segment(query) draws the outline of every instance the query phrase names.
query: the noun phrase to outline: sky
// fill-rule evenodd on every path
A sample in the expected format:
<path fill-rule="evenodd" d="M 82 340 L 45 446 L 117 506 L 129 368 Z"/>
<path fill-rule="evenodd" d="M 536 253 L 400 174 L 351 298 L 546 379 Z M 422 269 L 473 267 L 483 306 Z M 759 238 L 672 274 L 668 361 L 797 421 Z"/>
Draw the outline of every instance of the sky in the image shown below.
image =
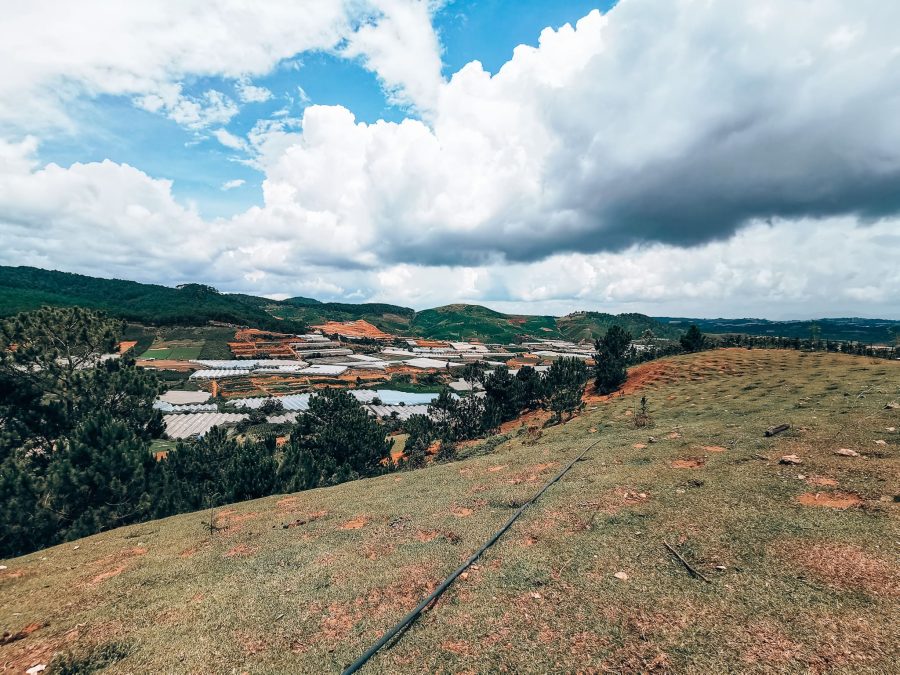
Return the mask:
<path fill-rule="evenodd" d="M 229 292 L 352 302 L 391 302 L 419 309 L 454 302 L 480 303 L 503 311 L 562 314 L 575 310 L 636 311 L 658 316 L 798 318 L 860 316 L 900 319 L 900 40 L 900 4 L 887 0 L 619 0 L 268 0 L 264 3 L 159 0 L 151 3 L 33 1 L 6 8 L 0 28 L 0 262 L 170 285 L 199 281 Z"/>

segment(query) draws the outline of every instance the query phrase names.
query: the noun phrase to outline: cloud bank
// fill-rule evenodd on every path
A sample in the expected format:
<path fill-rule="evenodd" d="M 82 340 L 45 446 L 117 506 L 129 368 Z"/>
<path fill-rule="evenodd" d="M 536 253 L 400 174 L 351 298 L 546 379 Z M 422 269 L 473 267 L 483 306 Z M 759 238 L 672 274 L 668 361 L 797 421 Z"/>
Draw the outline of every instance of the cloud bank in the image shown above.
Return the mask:
<path fill-rule="evenodd" d="M 219 127 L 214 136 L 263 171 L 263 203 L 231 218 L 206 221 L 172 197 L 170 182 L 112 162 L 38 167 L 35 137 L 0 143 L 0 233 L 7 244 L 0 261 L 133 276 L 156 281 L 207 280 L 229 289 L 403 302 L 419 307 L 453 300 L 492 301 L 557 311 L 586 307 L 620 307 L 669 314 L 900 313 L 900 77 L 900 52 L 893 27 L 900 25 L 900 5 L 878 1 L 728 0 L 624 0 L 604 16 L 594 11 L 573 26 L 544 30 L 537 47 L 520 46 L 496 75 L 471 62 L 446 81 L 440 76 L 440 44 L 430 19 L 437 6 L 425 2 L 385 0 L 370 2 L 265 3 L 249 17 L 237 2 L 213 11 L 199 4 L 182 32 L 163 31 L 164 9 L 122 10 L 107 20 L 142 36 L 136 47 L 114 44 L 101 56 L 52 24 L 45 29 L 66 43 L 58 62 L 27 64 L 18 80 L 0 85 L 0 92 L 30 92 L 46 123 L 59 123 L 59 97 L 104 93 L 126 95 L 189 128 Z M 334 49 L 376 72 L 390 96 L 417 113 L 401 122 L 360 123 L 342 106 L 309 106 L 301 119 L 261 120 L 245 139 L 222 128 L 235 102 L 212 90 L 192 98 L 182 93 L 181 77 L 214 72 L 236 79 L 245 103 L 267 95 L 247 78 L 270 71 L 281 60 L 311 49 Z M 0 102 L 0 119 L 13 126 L 21 113 Z M 194 20 L 204 36 L 199 45 L 189 44 Z M 295 9 L 304 4 L 303 28 L 295 32 Z M 80 54 L 73 67 L 63 66 L 64 55 Z"/>

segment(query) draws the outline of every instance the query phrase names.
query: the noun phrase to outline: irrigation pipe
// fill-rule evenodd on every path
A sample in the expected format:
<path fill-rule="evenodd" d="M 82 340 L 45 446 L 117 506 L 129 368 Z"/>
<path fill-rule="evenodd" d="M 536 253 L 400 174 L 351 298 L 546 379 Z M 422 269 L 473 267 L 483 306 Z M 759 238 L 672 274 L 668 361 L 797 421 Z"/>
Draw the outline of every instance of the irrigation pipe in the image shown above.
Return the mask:
<path fill-rule="evenodd" d="M 438 599 L 460 575 L 498 541 L 501 536 L 511 527 L 527 508 L 536 502 L 548 489 L 562 478 L 581 459 L 601 441 L 598 440 L 588 446 L 514 513 L 499 530 L 498 530 L 473 554 L 459 567 L 446 578 L 433 592 L 426 597 L 398 623 L 385 633 L 356 660 L 342 671 L 342 675 L 350 675 L 356 672 L 366 664 L 376 653 L 396 636 L 408 629 L 427 607 Z"/>

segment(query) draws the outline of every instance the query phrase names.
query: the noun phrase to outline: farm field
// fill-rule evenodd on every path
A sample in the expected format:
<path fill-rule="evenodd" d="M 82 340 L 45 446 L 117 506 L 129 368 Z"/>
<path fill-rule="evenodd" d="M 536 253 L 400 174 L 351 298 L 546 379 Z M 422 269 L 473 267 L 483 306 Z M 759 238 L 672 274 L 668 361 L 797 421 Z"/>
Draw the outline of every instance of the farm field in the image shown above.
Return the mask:
<path fill-rule="evenodd" d="M 138 358 L 145 359 L 180 361 L 196 359 L 226 359 L 232 357 L 227 343 L 234 339 L 235 330 L 231 328 L 209 327 L 164 327 L 152 328 L 140 326 L 130 326 L 125 334 L 138 342 L 138 348 L 147 343 L 147 348 L 137 353 Z M 148 345 L 148 335 L 151 339 Z"/>
<path fill-rule="evenodd" d="M 203 345 L 202 344 L 192 344 L 162 343 L 160 347 L 155 345 L 139 356 L 143 359 L 170 360 L 189 360 L 199 358 Z"/>
<path fill-rule="evenodd" d="M 486 540 L 517 508 L 591 442 L 597 445 L 533 507 L 392 648 L 379 653 L 362 672 L 736 672 L 890 672 L 895 670 L 900 602 L 900 406 L 900 362 L 822 353 L 728 349 L 649 362 L 632 370 L 622 396 L 588 396 L 583 414 L 551 428 L 516 425 L 496 441 L 468 446 L 461 461 L 126 527 L 2 562 L 0 574 L 0 627 L 28 634 L 0 648 L 0 672 L 18 672 L 62 654 L 67 664 L 106 663 L 108 672 L 336 672 L 352 661 Z M 663 543 L 673 547 L 710 582 L 691 577 Z M 647 397 L 651 426 L 634 424 L 642 395 Z M 762 431 L 783 422 L 792 428 L 767 438 Z M 795 455 L 801 464 L 779 464 L 785 455 Z M 223 529 L 210 535 L 209 519 Z"/>

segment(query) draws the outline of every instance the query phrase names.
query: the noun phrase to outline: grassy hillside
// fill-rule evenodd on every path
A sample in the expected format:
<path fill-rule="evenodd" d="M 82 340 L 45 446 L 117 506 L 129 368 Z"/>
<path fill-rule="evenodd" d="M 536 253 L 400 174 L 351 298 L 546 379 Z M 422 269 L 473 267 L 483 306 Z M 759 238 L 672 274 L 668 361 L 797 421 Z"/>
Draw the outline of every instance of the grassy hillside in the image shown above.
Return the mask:
<path fill-rule="evenodd" d="M 488 342 L 509 343 L 522 336 L 545 337 L 560 337 L 556 327 L 556 319 L 551 316 L 528 316 L 508 315 L 477 305 L 453 304 L 416 313 L 412 326 L 413 331 L 416 335 L 437 339 L 459 339 L 478 338 Z"/>
<path fill-rule="evenodd" d="M 103 310 L 114 316 L 130 321 L 151 324 L 201 325 L 211 320 L 278 330 L 300 330 L 304 327 L 300 322 L 280 321 L 265 310 L 273 301 L 246 295 L 219 293 L 205 286 L 193 284 L 178 288 L 111 279 L 105 279 L 28 267 L 0 267 L 0 317 L 38 308 L 44 305 L 63 306 L 80 306 Z"/>
<path fill-rule="evenodd" d="M 662 323 L 643 314 L 629 313 L 617 315 L 595 312 L 578 312 L 557 319 L 557 325 L 559 330 L 566 338 L 574 341 L 587 340 L 594 340 L 603 336 L 611 325 L 618 325 L 631 333 L 634 338 L 638 338 L 647 330 L 652 331 L 655 337 L 677 339 L 689 324 L 679 327 Z"/>
<path fill-rule="evenodd" d="M 49 660 L 57 652 L 114 663 L 108 672 L 336 672 L 358 655 L 485 540 L 528 497 L 591 441 L 600 444 L 520 520 L 394 647 L 375 657 L 365 672 L 569 672 L 573 670 L 711 672 L 892 672 L 900 636 L 896 612 L 900 591 L 900 568 L 896 556 L 900 462 L 900 410 L 885 407 L 900 397 L 900 363 L 829 354 L 755 350 L 721 350 L 648 363 L 632 371 L 624 397 L 589 400 L 584 414 L 563 426 L 511 435 L 485 455 L 475 446 L 464 461 L 292 495 L 243 503 L 216 513 L 214 522 L 227 528 L 211 535 L 203 523 L 213 514 L 204 512 L 123 528 L 5 562 L 0 575 L 0 629 L 32 632 L 0 649 L 1 660 L 13 673 Z M 663 547 L 666 540 L 712 582 L 693 579 Z M 648 396 L 653 427 L 635 428 L 633 412 L 641 395 Z M 763 429 L 785 421 L 792 429 L 768 439 Z M 801 457 L 800 467 L 777 463 L 787 453 Z M 835 456 L 837 448 L 855 449 L 861 457 Z"/>

